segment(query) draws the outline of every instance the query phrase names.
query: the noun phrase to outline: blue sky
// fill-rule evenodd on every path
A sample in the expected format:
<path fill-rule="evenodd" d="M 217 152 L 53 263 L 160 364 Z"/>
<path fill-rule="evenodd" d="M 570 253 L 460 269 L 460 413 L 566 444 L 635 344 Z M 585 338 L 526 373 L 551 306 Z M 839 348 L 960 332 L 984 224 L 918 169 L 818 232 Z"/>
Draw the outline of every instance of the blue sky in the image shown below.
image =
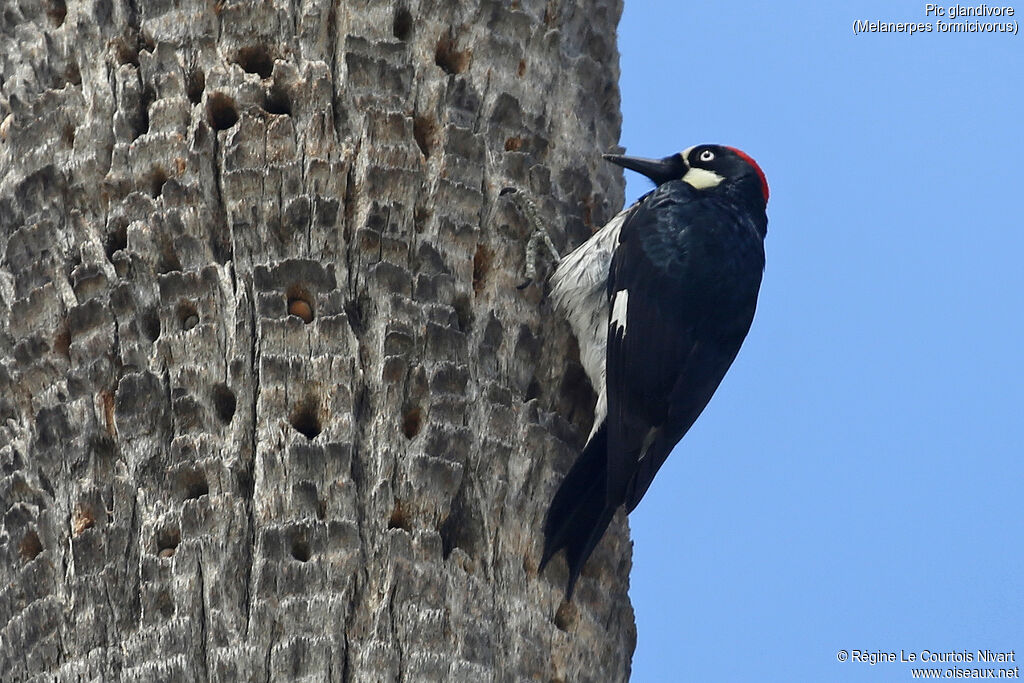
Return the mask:
<path fill-rule="evenodd" d="M 743 350 L 706 412 L 669 459 L 631 520 L 635 556 L 630 588 L 639 627 L 633 681 L 846 681 L 884 683 L 912 680 L 910 664 L 837 662 L 838 650 L 933 651 L 1015 650 L 1024 659 L 1024 280 L 1024 36 L 944 34 L 852 34 L 854 19 L 933 22 L 923 2 L 783 3 L 627 0 L 619 33 L 624 146 L 630 154 L 656 157 L 707 141 L 738 146 L 760 162 L 772 187 L 766 269 L 758 313 Z M 647 190 L 648 181 L 628 172 L 627 202 Z"/>

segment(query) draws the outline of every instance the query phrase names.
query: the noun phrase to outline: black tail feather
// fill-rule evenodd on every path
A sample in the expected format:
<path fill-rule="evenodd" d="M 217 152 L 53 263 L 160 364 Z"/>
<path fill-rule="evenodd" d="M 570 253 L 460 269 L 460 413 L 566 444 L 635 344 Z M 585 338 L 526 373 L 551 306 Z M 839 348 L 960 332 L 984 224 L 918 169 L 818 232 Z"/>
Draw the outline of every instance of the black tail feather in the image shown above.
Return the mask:
<path fill-rule="evenodd" d="M 575 584 L 584 565 L 603 535 L 613 516 L 617 505 L 612 508 L 607 499 L 607 427 L 603 423 L 572 466 L 555 494 L 548 511 L 544 526 L 545 540 L 543 556 L 538 571 L 542 571 L 553 556 L 565 547 L 569 572 L 566 599 L 571 600 Z"/>

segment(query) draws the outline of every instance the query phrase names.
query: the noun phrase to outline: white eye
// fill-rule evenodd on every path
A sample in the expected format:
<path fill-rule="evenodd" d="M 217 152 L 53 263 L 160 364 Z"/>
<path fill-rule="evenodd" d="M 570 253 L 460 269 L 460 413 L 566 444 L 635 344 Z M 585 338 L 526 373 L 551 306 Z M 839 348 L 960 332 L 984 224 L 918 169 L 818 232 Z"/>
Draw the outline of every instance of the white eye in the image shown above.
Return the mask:
<path fill-rule="evenodd" d="M 712 161 L 715 157 L 714 153 L 710 150 L 704 150 L 699 156 L 699 160 L 703 162 L 707 162 Z"/>

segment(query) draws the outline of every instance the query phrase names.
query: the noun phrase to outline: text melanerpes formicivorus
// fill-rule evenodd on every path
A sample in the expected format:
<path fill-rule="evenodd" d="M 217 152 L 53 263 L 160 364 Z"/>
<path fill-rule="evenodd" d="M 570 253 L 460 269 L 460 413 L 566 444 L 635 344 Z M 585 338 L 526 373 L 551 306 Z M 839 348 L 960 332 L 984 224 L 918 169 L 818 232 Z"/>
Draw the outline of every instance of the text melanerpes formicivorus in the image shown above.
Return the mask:
<path fill-rule="evenodd" d="M 559 263 L 551 278 L 554 305 L 565 315 L 579 342 L 581 362 L 598 396 L 593 429 L 584 448 L 556 492 L 547 514 L 541 571 L 558 550 L 565 548 L 569 570 L 566 598 L 570 600 L 580 572 L 621 504 L 631 512 L 646 492 L 661 464 L 706 406 L 735 357 L 752 323 L 765 260 L 763 243 L 767 230 L 768 185 L 763 172 L 750 156 L 732 147 L 704 144 L 658 160 L 605 154 L 607 160 L 647 176 L 658 186 L 622 212 Z"/>

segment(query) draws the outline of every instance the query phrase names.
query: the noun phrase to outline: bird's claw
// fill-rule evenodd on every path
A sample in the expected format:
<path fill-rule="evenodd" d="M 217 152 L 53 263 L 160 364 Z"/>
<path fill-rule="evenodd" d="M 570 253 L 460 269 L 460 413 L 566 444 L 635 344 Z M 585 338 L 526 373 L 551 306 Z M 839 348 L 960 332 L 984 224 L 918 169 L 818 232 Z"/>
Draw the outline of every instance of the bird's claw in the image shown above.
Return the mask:
<path fill-rule="evenodd" d="M 530 226 L 531 234 L 526 246 L 525 264 L 524 268 L 526 280 L 516 287 L 520 290 L 525 289 L 534 283 L 537 278 L 538 264 L 542 257 L 542 250 L 556 263 L 560 260 L 560 256 L 545 228 L 540 221 L 536 207 L 527 194 L 513 187 L 505 187 L 499 192 L 499 196 L 511 196 Z"/>

